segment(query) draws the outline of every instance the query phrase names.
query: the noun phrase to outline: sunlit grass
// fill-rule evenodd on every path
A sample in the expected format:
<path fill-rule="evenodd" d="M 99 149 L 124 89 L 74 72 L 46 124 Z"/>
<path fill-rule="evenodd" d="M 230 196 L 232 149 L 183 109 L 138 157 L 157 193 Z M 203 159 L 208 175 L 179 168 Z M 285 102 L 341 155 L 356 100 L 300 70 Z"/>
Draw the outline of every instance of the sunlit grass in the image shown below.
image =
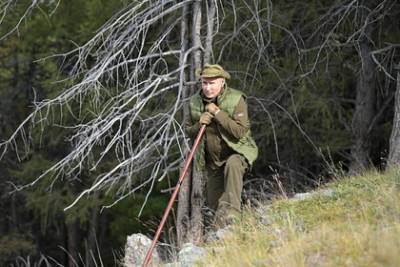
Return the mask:
<path fill-rule="evenodd" d="M 400 266 L 400 171 L 394 170 L 383 174 L 373 172 L 357 177 L 346 177 L 327 185 L 336 192 L 331 196 L 318 196 L 308 200 L 298 201 L 276 200 L 272 204 L 256 210 L 248 209 L 244 212 L 242 221 L 236 224 L 231 235 L 222 241 L 207 245 L 211 255 L 198 265 L 202 266 L 349 266 Z"/>

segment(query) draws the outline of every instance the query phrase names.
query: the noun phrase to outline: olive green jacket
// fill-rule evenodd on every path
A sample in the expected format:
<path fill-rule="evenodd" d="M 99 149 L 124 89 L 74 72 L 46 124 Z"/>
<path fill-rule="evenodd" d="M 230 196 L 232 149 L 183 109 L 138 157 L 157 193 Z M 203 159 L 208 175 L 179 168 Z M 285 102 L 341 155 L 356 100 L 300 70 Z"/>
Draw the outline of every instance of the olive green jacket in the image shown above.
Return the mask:
<path fill-rule="evenodd" d="M 204 149 L 215 150 L 213 145 L 218 143 L 213 140 L 218 138 L 222 139 L 222 146 L 217 149 L 222 149 L 221 153 L 217 153 L 222 159 L 214 155 L 213 162 L 217 164 L 225 161 L 228 155 L 234 153 L 238 153 L 244 156 L 251 166 L 258 156 L 258 149 L 251 135 L 250 128 L 250 123 L 248 119 L 247 106 L 244 101 L 245 96 L 242 92 L 225 86 L 225 87 L 217 99 L 216 103 L 220 110 L 213 119 L 213 122 L 207 126 L 206 135 L 206 144 L 203 143 L 200 147 L 197 154 L 197 159 L 202 166 L 205 162 Z M 197 133 L 200 127 L 199 119 L 201 115 L 205 110 L 205 105 L 200 91 L 190 98 L 190 103 L 191 123 L 186 125 L 186 130 L 189 136 L 194 137 Z"/>

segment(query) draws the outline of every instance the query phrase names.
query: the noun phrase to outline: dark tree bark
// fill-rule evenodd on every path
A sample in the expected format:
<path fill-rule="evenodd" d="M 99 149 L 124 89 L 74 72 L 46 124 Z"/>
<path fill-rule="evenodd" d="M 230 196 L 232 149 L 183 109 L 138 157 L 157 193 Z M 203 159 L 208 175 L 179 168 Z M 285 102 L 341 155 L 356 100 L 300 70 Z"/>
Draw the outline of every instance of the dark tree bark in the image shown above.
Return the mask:
<path fill-rule="evenodd" d="M 204 173 L 196 168 L 197 161 L 193 161 L 192 181 L 191 204 L 191 212 L 190 235 L 189 239 L 195 243 L 201 243 L 203 236 L 203 218 L 202 209 L 204 205 L 205 201 L 204 190 Z M 192 36 L 192 47 L 201 47 L 201 19 L 202 15 L 201 4 L 199 0 L 193 4 L 193 13 Z M 191 81 L 196 81 L 194 74 L 196 70 L 202 68 L 201 59 L 201 50 L 197 48 L 193 54 L 192 61 L 192 68 L 191 73 L 192 77 Z"/>
<path fill-rule="evenodd" d="M 191 61 L 190 78 L 187 89 L 185 91 L 184 99 L 188 99 L 197 89 L 197 83 L 196 70 L 201 68 L 203 63 L 211 63 L 213 56 L 212 48 L 216 10 L 215 2 L 211 0 L 208 1 L 197 1 L 192 4 L 191 9 L 192 20 L 191 21 L 191 28 L 187 27 L 189 23 L 185 17 L 182 21 L 181 38 L 183 51 L 187 51 L 187 47 L 186 40 L 190 28 L 191 39 L 191 47 L 195 49 L 192 53 Z M 195 159 L 192 165 L 191 177 L 186 178 L 180 190 L 178 208 L 177 223 L 178 245 L 188 241 L 199 243 L 203 242 L 204 221 L 203 208 L 205 205 L 205 196 L 204 192 L 205 180 L 204 172 L 196 168 L 197 163 Z M 203 51 L 201 30 L 202 22 L 202 3 L 205 3 L 207 17 L 205 22 L 207 31 L 205 35 L 205 47 Z M 190 117 L 188 103 L 184 108 L 184 122 Z M 181 60 L 181 65 L 186 63 Z M 184 14 L 189 11 L 184 10 Z"/>
<path fill-rule="evenodd" d="M 396 66 L 397 72 L 397 80 L 395 98 L 395 103 L 393 123 L 391 136 L 390 141 L 390 148 L 388 160 L 388 167 L 395 166 L 399 166 L 400 162 L 400 63 Z"/>
<path fill-rule="evenodd" d="M 13 231 L 14 230 L 18 228 L 19 220 L 18 222 L 17 207 L 17 198 L 16 194 L 13 194 L 11 197 L 11 206 L 10 204 L 11 212 L 11 220 L 9 220 L 9 230 Z"/>
<path fill-rule="evenodd" d="M 176 225 L 177 231 L 177 236 L 178 248 L 186 241 L 190 218 L 190 190 L 191 184 L 190 175 L 191 171 L 189 170 L 187 175 L 184 180 L 179 191 L 177 217 Z M 189 10 L 187 5 L 183 9 L 181 24 L 181 51 L 180 66 L 186 65 L 186 58 L 183 57 L 188 48 L 188 12 Z M 190 96 L 190 87 L 185 84 L 187 80 L 186 73 L 183 73 L 182 82 L 184 85 L 185 89 L 183 90 L 182 101 L 187 101 Z M 183 113 L 183 126 L 190 117 L 189 102 L 184 102 Z M 181 171 L 182 170 L 184 163 L 183 161 L 180 167 Z"/>
<path fill-rule="evenodd" d="M 91 267 L 96 266 L 96 262 L 95 259 L 97 252 L 97 246 L 96 239 L 98 227 L 99 215 L 99 209 L 98 207 L 94 207 L 91 211 L 91 216 L 88 227 L 88 231 L 86 243 L 86 262 L 85 266 L 87 267 Z M 98 198 L 98 192 L 96 192 L 95 200 L 99 199 Z"/>
<path fill-rule="evenodd" d="M 68 267 L 76 267 L 79 258 L 78 257 L 78 248 L 77 248 L 79 241 L 78 235 L 79 225 L 79 221 L 76 219 L 71 222 L 66 222 L 67 236 L 67 242 L 68 248 L 67 246 L 68 258 Z"/>
<path fill-rule="evenodd" d="M 350 173 L 354 174 L 359 173 L 368 168 L 370 161 L 369 156 L 370 146 L 369 133 L 370 125 L 374 117 L 375 97 L 375 64 L 371 56 L 372 48 L 371 40 L 372 28 L 371 22 L 369 23 L 359 41 L 359 52 L 361 60 L 361 67 L 357 84 L 357 90 L 355 111 L 353 116 L 352 125 L 353 144 L 351 150 L 352 161 L 350 167 Z"/>
<path fill-rule="evenodd" d="M 208 0 L 207 3 L 207 31 L 205 43 L 204 60 L 204 64 L 210 63 L 213 57 L 213 53 L 212 49 L 214 30 L 214 23 L 216 12 L 216 8 L 214 0 Z"/>

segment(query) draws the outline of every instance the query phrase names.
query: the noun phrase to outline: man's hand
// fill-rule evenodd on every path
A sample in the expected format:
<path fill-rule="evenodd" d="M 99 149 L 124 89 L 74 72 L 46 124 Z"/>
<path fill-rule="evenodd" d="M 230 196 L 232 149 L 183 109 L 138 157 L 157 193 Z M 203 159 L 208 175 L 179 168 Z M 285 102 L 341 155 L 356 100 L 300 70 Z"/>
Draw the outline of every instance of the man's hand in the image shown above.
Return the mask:
<path fill-rule="evenodd" d="M 201 123 L 199 124 L 205 125 L 209 125 L 211 122 L 213 118 L 213 115 L 212 114 L 208 112 L 204 112 L 201 116 L 199 122 Z"/>
<path fill-rule="evenodd" d="M 206 105 L 205 109 L 210 113 L 213 115 L 216 115 L 220 110 L 218 106 L 213 103 L 210 103 Z"/>

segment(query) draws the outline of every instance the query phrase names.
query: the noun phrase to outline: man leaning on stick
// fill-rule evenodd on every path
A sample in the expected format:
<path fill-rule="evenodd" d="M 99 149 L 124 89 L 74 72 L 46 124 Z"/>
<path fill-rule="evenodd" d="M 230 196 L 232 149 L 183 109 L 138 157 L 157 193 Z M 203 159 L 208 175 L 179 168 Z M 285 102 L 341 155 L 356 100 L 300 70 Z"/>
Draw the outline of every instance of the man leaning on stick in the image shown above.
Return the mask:
<path fill-rule="evenodd" d="M 201 90 L 190 98 L 190 118 L 186 126 L 186 133 L 193 139 L 197 134 L 202 125 L 207 125 L 203 142 L 196 155 L 199 168 L 204 168 L 206 175 L 206 195 L 207 207 L 214 213 L 213 222 L 217 228 L 224 227 L 240 215 L 241 203 L 241 196 L 243 185 L 243 176 L 258 156 L 258 149 L 251 135 L 246 98 L 243 92 L 228 87 L 226 81 L 230 79 L 230 74 L 219 65 L 207 65 L 200 71 Z"/>

